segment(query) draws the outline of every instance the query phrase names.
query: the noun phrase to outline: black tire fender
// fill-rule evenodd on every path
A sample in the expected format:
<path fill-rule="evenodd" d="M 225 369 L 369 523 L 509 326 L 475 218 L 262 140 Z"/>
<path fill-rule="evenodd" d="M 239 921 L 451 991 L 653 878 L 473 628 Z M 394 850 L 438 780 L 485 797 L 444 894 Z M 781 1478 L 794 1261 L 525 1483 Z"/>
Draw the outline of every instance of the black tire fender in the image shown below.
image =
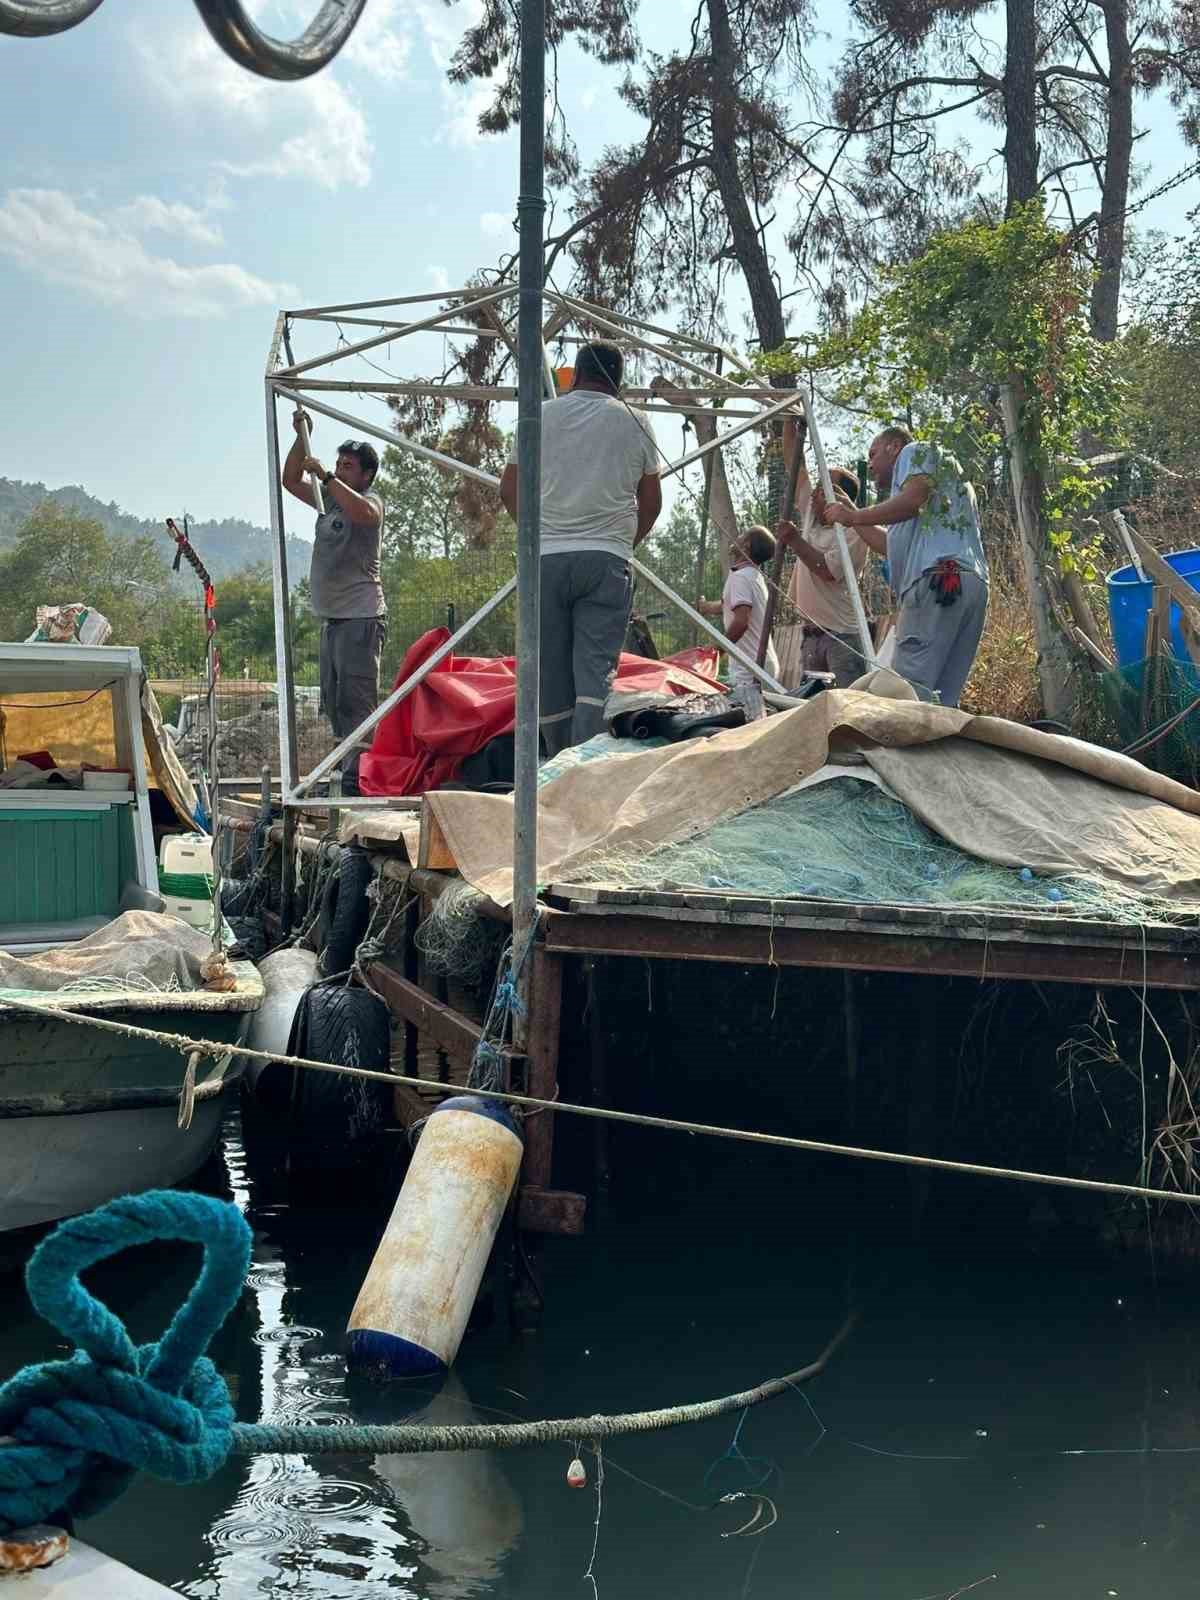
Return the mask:
<path fill-rule="evenodd" d="M 392 1118 L 392 1089 L 385 1083 L 297 1067 L 294 1071 L 289 1148 L 292 1171 L 316 1173 L 347 1169 L 358 1164 L 365 1150 L 375 1144 Z M 392 1023 L 385 1003 L 365 988 L 341 983 L 318 983 L 305 992 L 292 1029 L 289 1054 L 381 1072 L 389 1071 Z"/>
<path fill-rule="evenodd" d="M 373 870 L 366 852 L 357 846 L 344 846 L 341 851 L 338 867 L 326 884 L 317 926 L 318 970 L 324 976 L 348 972 L 353 965 L 356 953 L 370 923 L 371 904 L 367 897 L 367 889 L 373 878 Z"/>

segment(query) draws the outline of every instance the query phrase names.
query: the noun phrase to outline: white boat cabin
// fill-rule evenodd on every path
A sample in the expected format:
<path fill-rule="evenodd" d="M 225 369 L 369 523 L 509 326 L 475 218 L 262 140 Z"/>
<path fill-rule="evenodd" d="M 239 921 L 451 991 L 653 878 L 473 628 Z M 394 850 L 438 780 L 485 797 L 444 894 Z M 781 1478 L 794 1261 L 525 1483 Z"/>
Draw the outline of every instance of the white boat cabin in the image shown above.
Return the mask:
<path fill-rule="evenodd" d="M 0 643 L 0 948 L 21 956 L 83 939 L 126 910 L 161 910 L 143 723 L 141 658 L 135 647 Z"/>

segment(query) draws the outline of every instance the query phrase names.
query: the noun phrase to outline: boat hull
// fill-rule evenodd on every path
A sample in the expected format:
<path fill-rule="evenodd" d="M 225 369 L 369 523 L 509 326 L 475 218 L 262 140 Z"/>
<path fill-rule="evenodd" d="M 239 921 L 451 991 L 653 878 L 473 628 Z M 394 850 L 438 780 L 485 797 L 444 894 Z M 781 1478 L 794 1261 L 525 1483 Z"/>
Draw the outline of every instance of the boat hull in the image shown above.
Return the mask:
<path fill-rule="evenodd" d="M 0 1015 L 0 1234 L 44 1224 L 85 1211 L 116 1196 L 183 1182 L 201 1167 L 214 1149 L 224 1111 L 240 1080 L 241 1060 L 232 1055 L 201 1060 L 190 1127 L 179 1128 L 179 1097 L 186 1059 L 171 1046 L 99 1030 L 61 1018 L 36 1018 L 8 1013 Z M 250 1010 L 185 1008 L 118 1012 L 114 1020 L 236 1046 L 244 1037 Z"/>

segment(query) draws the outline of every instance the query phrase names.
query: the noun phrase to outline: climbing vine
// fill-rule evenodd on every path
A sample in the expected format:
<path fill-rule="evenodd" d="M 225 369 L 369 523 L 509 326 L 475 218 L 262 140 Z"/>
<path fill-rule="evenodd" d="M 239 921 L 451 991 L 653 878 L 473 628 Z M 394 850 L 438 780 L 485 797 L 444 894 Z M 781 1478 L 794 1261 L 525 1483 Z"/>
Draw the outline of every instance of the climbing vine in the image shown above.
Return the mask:
<path fill-rule="evenodd" d="M 998 405 L 998 387 L 1017 378 L 1026 393 L 1019 424 L 1031 467 L 1043 480 L 1042 520 L 1046 538 L 1064 570 L 1078 569 L 1093 577 L 1093 551 L 1072 534 L 1072 520 L 1093 503 L 1096 485 L 1074 464 L 1082 438 L 1092 434 L 1114 443 L 1122 390 L 1111 361 L 1112 348 L 1091 338 L 1087 312 L 1090 274 L 1065 235 L 1049 225 L 1039 201 L 1031 201 L 1002 222 L 971 221 L 937 235 L 917 258 L 889 268 L 880 294 L 845 327 L 812 343 L 800 362 L 825 395 L 881 423 L 904 422 L 918 437 L 935 437 L 969 463 L 969 475 L 987 485 L 1005 451 Z M 760 357 L 760 365 L 771 372 L 797 367 L 797 349 L 787 348 Z"/>

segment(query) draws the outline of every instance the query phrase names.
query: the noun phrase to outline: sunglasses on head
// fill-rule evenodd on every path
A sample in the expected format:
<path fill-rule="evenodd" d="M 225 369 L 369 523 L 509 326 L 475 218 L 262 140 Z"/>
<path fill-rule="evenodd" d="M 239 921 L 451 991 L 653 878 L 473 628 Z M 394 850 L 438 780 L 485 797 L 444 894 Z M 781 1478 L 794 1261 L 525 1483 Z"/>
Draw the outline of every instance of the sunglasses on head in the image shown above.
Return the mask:
<path fill-rule="evenodd" d="M 349 454 L 357 456 L 360 450 L 365 448 L 365 441 L 349 440 L 338 446 L 338 454 Z"/>

